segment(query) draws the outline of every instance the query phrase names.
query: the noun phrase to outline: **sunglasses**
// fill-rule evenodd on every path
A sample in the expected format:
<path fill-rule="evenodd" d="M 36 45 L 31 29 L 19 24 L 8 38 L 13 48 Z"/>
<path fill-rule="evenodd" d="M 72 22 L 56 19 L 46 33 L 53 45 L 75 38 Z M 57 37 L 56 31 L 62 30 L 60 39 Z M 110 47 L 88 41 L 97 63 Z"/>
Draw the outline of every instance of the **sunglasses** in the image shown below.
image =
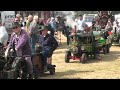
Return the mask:
<path fill-rule="evenodd" d="M 15 29 L 19 27 L 14 27 L 11 29 Z"/>

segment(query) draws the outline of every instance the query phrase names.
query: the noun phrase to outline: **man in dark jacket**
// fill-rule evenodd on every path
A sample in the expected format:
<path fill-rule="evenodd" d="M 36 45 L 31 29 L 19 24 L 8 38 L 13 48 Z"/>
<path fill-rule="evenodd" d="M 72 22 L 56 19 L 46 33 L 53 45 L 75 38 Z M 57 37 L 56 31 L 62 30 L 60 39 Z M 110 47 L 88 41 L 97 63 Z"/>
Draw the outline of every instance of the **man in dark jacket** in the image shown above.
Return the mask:
<path fill-rule="evenodd" d="M 68 36 L 72 33 L 70 33 L 70 28 L 71 27 L 67 26 L 65 27 L 64 28 L 64 34 L 66 35 L 67 39 L 67 45 L 69 45 L 70 37 Z"/>
<path fill-rule="evenodd" d="M 33 76 L 33 68 L 31 60 L 31 56 L 32 52 L 31 50 L 32 50 L 29 42 L 29 38 L 27 32 L 25 30 L 21 29 L 21 27 L 19 23 L 20 22 L 14 22 L 13 26 L 12 30 L 13 28 L 13 33 L 12 33 L 8 47 L 15 47 L 16 52 L 17 56 L 22 57 L 24 57 L 27 63 L 27 71 L 25 72 L 23 72 L 23 78 L 27 78 L 28 73 L 29 74 L 29 78 L 32 78 Z M 12 51 L 13 51 L 13 49 L 9 50 Z"/>
<path fill-rule="evenodd" d="M 44 63 L 43 63 L 45 72 L 47 69 L 47 57 L 51 57 L 54 51 L 58 46 L 58 43 L 54 37 L 54 36 L 48 34 L 48 26 L 42 26 L 40 31 L 43 33 L 40 35 L 40 43 L 43 49 L 42 48 L 42 53 L 44 58 L 44 62 L 43 60 Z"/>

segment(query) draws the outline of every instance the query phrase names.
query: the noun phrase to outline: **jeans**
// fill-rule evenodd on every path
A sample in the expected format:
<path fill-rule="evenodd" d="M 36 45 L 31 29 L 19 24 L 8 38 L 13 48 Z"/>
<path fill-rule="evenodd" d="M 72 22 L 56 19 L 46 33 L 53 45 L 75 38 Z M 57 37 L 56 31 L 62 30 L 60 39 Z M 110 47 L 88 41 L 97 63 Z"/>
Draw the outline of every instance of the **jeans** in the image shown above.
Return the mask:
<path fill-rule="evenodd" d="M 32 54 L 34 54 L 36 41 L 35 39 L 31 38 L 31 44 L 32 50 Z"/>
<path fill-rule="evenodd" d="M 34 37 L 30 37 L 30 43 L 32 50 L 32 55 L 33 55 L 35 50 L 35 46 L 38 40 L 38 37 L 36 36 L 32 36 Z"/>
<path fill-rule="evenodd" d="M 44 59 L 43 64 L 44 66 L 47 65 L 47 59 L 50 55 L 51 57 L 53 52 L 52 48 L 47 49 L 49 48 L 45 49 L 44 48 L 42 52 Z"/>

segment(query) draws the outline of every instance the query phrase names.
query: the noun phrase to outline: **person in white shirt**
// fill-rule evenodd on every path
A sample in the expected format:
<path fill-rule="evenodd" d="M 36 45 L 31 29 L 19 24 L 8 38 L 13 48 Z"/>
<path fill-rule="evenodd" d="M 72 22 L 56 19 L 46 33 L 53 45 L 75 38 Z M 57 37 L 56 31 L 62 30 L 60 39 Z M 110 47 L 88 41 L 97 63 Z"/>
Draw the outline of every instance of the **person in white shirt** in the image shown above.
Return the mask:
<path fill-rule="evenodd" d="M 5 27 L 3 26 L 1 20 L 0 22 L 0 43 L 3 44 L 4 48 L 5 47 L 7 46 L 8 38 L 8 32 L 7 32 Z"/>
<path fill-rule="evenodd" d="M 115 33 L 115 29 L 116 29 L 116 33 L 119 34 L 120 34 L 120 26 L 118 21 L 117 20 L 113 28 L 112 32 Z"/>
<path fill-rule="evenodd" d="M 109 21 L 108 21 L 106 26 L 105 29 L 109 31 L 111 31 L 113 28 L 112 23 Z"/>
<path fill-rule="evenodd" d="M 113 25 L 115 28 L 118 21 L 117 19 L 113 22 Z"/>
<path fill-rule="evenodd" d="M 116 27 L 118 33 L 120 33 L 120 26 L 118 21 Z"/>
<path fill-rule="evenodd" d="M 86 24 L 83 19 L 83 16 L 81 15 L 79 15 L 79 19 L 77 21 L 77 32 L 79 32 L 84 31 L 84 27 Z"/>

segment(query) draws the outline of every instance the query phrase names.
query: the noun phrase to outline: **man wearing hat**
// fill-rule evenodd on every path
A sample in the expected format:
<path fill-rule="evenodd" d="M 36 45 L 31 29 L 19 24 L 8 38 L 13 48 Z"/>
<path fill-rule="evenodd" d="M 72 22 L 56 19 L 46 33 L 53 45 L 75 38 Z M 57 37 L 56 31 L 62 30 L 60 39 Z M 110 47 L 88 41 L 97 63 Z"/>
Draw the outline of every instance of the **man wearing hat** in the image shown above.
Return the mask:
<path fill-rule="evenodd" d="M 25 57 L 25 59 L 27 63 L 27 67 L 28 67 L 26 72 L 23 72 L 22 78 L 26 79 L 28 74 L 29 74 L 29 78 L 31 78 L 32 80 L 33 76 L 33 66 L 31 60 L 31 47 L 29 42 L 29 38 L 28 35 L 25 30 L 21 29 L 21 27 L 19 23 L 20 22 L 14 22 L 12 26 L 13 33 L 11 35 L 10 42 L 8 46 L 9 47 L 13 47 L 13 43 L 15 45 L 15 49 L 17 54 L 17 56 L 24 57 Z M 12 51 L 13 51 L 13 49 L 9 50 Z"/>
<path fill-rule="evenodd" d="M 46 72 L 47 68 L 47 57 L 51 57 L 53 53 L 54 50 L 58 47 L 58 43 L 54 37 L 55 36 L 53 36 L 49 34 L 48 33 L 48 26 L 42 26 L 40 30 L 42 34 L 40 36 L 40 43 L 42 47 L 43 47 L 42 52 L 44 59 L 43 63 L 44 61 L 43 66 L 44 64 L 44 69 Z"/>

